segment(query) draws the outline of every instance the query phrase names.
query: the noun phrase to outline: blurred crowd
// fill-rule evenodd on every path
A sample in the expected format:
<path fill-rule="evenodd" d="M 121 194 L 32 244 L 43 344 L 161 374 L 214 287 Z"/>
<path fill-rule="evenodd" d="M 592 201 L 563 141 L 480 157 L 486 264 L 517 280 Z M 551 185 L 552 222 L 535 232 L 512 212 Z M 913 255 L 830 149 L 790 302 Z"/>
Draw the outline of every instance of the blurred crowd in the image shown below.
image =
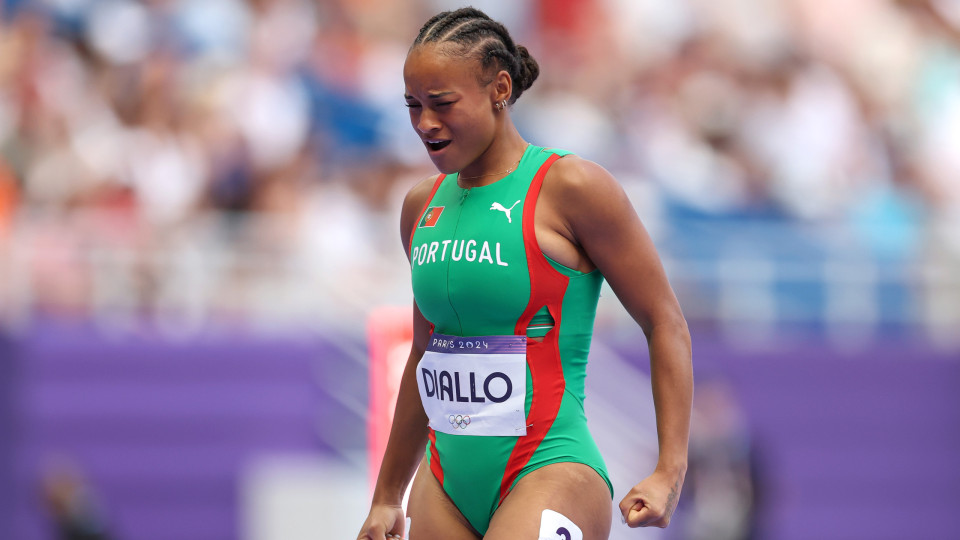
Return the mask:
<path fill-rule="evenodd" d="M 10 283 L 12 267 L 23 268 L 31 305 L 68 313 L 122 302 L 94 291 L 99 278 L 151 305 L 210 286 L 174 279 L 168 285 L 149 273 L 113 272 L 109 268 L 169 266 L 168 254 L 205 256 L 232 245 L 263 265 L 306 261 L 285 270 L 285 279 L 325 279 L 334 289 L 372 287 L 371 296 L 388 301 L 382 261 L 403 261 L 395 225 L 401 197 L 414 181 L 433 172 L 403 108 L 401 65 L 418 28 L 432 13 L 461 5 L 448 0 L 4 0 L 0 22 L 0 246 L 9 259 L 0 271 Z M 960 3 L 955 0 L 537 0 L 473 2 L 506 24 L 541 64 L 541 78 L 513 109 L 522 133 L 533 143 L 570 149 L 611 169 L 650 214 L 728 219 L 757 216 L 790 222 L 838 224 L 853 230 L 865 250 L 882 258 L 960 259 Z M 252 270 L 234 271 L 219 303 L 229 306 Z M 249 291 L 244 294 L 298 303 L 296 292 Z M 136 253 L 132 260 L 114 261 L 116 253 Z M 23 287 L 7 287 L 7 304 Z M 205 265 L 229 264 L 215 257 Z"/>

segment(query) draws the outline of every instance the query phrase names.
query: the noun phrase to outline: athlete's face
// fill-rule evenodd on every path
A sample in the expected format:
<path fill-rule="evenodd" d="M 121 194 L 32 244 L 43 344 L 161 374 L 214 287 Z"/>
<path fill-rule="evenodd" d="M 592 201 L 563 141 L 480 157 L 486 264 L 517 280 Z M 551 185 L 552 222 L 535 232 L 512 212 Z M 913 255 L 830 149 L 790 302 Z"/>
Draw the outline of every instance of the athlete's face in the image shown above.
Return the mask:
<path fill-rule="evenodd" d="M 441 172 L 450 174 L 461 170 L 477 159 L 492 143 L 496 126 L 494 84 L 482 85 L 478 80 L 479 64 L 476 60 L 442 54 L 441 49 L 434 45 L 421 45 L 411 51 L 404 64 L 405 97 L 413 127 L 425 146 L 432 161 Z"/>

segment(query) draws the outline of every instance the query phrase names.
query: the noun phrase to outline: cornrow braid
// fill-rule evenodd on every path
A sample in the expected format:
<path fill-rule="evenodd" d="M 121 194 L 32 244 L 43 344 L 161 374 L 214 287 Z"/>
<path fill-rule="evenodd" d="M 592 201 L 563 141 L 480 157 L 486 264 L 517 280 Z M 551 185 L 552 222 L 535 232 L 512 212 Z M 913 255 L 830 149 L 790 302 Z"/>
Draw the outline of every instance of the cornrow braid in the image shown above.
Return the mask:
<path fill-rule="evenodd" d="M 528 89 L 539 75 L 539 66 L 525 47 L 516 45 L 505 27 L 500 23 L 493 20 L 483 12 L 474 8 L 462 8 L 455 11 L 448 11 L 437 14 L 424 24 L 410 50 L 425 43 L 445 44 L 449 43 L 457 46 L 456 53 L 477 59 L 481 66 L 480 84 L 487 84 L 492 80 L 495 73 L 501 70 L 507 71 L 513 82 L 513 91 L 508 103 L 514 103 L 524 91 Z"/>

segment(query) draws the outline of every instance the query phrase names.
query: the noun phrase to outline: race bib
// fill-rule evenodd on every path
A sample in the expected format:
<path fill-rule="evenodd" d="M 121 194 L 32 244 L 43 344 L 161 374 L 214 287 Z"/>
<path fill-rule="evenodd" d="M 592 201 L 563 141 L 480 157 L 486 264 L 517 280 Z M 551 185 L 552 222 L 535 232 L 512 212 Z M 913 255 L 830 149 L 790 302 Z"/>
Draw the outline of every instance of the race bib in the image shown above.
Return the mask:
<path fill-rule="evenodd" d="M 555 511 L 548 509 L 543 509 L 541 517 L 541 525 L 538 540 L 583 540 L 583 535 L 581 529 L 567 517 Z"/>
<path fill-rule="evenodd" d="M 526 336 L 490 336 L 468 337 L 449 336 L 435 333 L 430 338 L 430 342 L 417 368 L 417 378 L 420 395 L 431 429 L 453 435 L 500 436 L 526 436 L 526 421 L 524 410 L 526 391 Z"/>

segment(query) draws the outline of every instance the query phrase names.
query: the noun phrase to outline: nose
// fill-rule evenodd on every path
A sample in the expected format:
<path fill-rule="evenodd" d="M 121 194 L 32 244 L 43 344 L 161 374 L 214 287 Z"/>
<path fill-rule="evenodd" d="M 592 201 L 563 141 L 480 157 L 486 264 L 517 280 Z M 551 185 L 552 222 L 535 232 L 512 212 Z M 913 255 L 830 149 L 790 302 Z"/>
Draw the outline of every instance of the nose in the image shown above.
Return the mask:
<path fill-rule="evenodd" d="M 432 112 L 427 109 L 421 109 L 419 116 L 416 122 L 416 129 L 423 134 L 427 134 L 439 130 L 441 126 L 436 116 Z"/>

